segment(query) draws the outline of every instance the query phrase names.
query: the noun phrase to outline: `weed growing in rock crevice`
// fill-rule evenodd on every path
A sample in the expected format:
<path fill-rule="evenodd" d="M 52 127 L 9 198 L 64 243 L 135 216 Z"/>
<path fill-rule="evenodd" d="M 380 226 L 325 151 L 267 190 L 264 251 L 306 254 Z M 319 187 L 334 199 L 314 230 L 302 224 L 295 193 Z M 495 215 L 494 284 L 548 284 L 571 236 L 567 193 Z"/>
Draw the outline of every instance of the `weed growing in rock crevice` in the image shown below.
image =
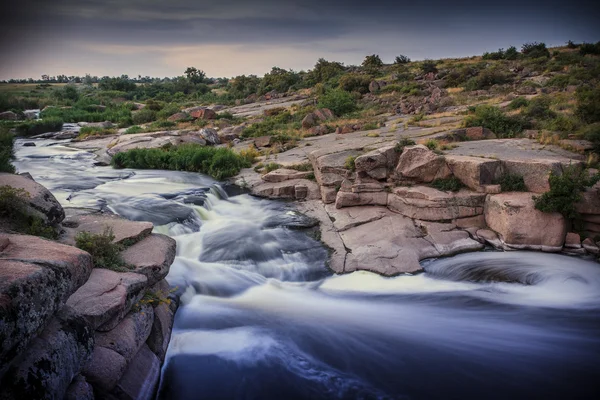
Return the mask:
<path fill-rule="evenodd" d="M 126 272 L 131 270 L 122 258 L 120 254 L 124 247 L 121 244 L 113 243 L 115 237 L 112 230 L 108 227 L 100 234 L 96 234 L 89 232 L 80 232 L 75 236 L 76 247 L 87 252 L 92 256 L 95 268 L 103 268 L 112 270 L 118 272 Z"/>

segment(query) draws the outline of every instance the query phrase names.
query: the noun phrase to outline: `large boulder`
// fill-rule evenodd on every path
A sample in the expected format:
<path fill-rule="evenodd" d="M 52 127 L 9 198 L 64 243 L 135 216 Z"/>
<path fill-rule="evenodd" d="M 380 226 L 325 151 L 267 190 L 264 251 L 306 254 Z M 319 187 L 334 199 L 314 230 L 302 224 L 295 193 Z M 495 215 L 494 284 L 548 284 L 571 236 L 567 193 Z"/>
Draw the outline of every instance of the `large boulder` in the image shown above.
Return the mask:
<path fill-rule="evenodd" d="M 6 111 L 1 113 L 0 114 L 0 120 L 9 120 L 14 121 L 18 119 L 18 115 L 15 113 L 11 111 Z"/>
<path fill-rule="evenodd" d="M 217 145 L 221 143 L 221 141 L 217 132 L 217 131 L 211 128 L 204 128 L 199 131 L 199 135 L 208 143 L 213 145 Z"/>
<path fill-rule="evenodd" d="M 184 121 L 190 118 L 190 115 L 184 112 L 179 112 L 172 115 L 167 118 L 168 121 L 175 122 Z"/>
<path fill-rule="evenodd" d="M 91 358 L 84 368 L 82 372 L 87 381 L 91 383 L 96 391 L 102 393 L 108 392 L 115 387 L 123 375 L 127 367 L 127 363 L 124 357 L 113 350 L 99 346 L 95 346 Z"/>
<path fill-rule="evenodd" d="M 562 174 L 564 164 L 558 161 L 541 159 L 529 160 L 503 160 L 504 170 L 508 173 L 522 176 L 524 180 L 525 185 L 530 192 L 539 193 L 543 193 L 550 190 L 549 179 L 551 173 Z"/>
<path fill-rule="evenodd" d="M 407 178 L 419 182 L 431 182 L 436 179 L 449 177 L 451 174 L 443 157 L 436 154 L 423 145 L 405 146 L 395 171 L 400 178 Z"/>
<path fill-rule="evenodd" d="M 308 113 L 303 119 L 301 123 L 303 129 L 309 129 L 317 125 L 318 124 L 317 119 L 317 118 L 314 113 Z"/>
<path fill-rule="evenodd" d="M 394 146 L 387 146 L 380 148 L 359 156 L 354 161 L 356 172 L 360 174 L 363 173 L 372 178 L 379 180 L 386 179 L 389 173 L 394 169 L 398 162 L 399 155 Z"/>
<path fill-rule="evenodd" d="M 65 218 L 65 214 L 61 205 L 48 189 L 31 179 L 25 176 L 5 173 L 0 173 L 0 186 L 9 186 L 16 189 L 22 189 L 28 195 L 21 197 L 26 209 L 25 211 L 42 219 L 47 224 L 54 225 L 59 223 Z"/>
<path fill-rule="evenodd" d="M 173 238 L 160 234 L 152 234 L 139 242 L 125 249 L 121 254 L 124 261 L 135 268 L 134 272 L 147 276 L 147 285 L 149 286 L 154 284 L 161 280 L 168 274 L 170 265 L 173 263 L 176 251 L 176 243 Z"/>
<path fill-rule="evenodd" d="M 560 251 L 564 244 L 567 231 L 567 220 L 559 213 L 545 213 L 536 209 L 532 193 L 524 192 L 511 192 L 498 194 L 489 196 L 485 204 L 485 216 L 487 225 L 498 234 L 506 246 L 519 249 L 529 249 L 547 251 Z"/>
<path fill-rule="evenodd" d="M 217 118 L 217 116 L 216 112 L 209 108 L 200 108 L 194 110 L 189 113 L 190 116 L 196 119 L 212 120 Z"/>
<path fill-rule="evenodd" d="M 474 157 L 449 155 L 445 157 L 446 162 L 452 173 L 455 176 L 465 185 L 471 189 L 477 191 L 484 191 L 483 186 L 491 184 L 501 176 L 502 170 L 502 166 L 500 160 L 496 160 Z"/>

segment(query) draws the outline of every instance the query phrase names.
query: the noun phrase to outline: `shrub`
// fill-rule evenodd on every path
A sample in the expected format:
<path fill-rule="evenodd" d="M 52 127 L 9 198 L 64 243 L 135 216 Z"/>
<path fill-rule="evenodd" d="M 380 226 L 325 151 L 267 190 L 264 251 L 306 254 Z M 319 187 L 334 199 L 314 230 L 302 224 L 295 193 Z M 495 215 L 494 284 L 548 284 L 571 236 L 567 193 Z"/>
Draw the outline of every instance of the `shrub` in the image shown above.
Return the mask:
<path fill-rule="evenodd" d="M 362 67 L 367 70 L 373 72 L 377 71 L 379 69 L 383 66 L 383 63 L 381 59 L 378 55 L 375 54 L 366 56 L 362 64 Z"/>
<path fill-rule="evenodd" d="M 516 174 L 504 173 L 496 183 L 501 185 L 501 192 L 525 192 L 528 190 L 521 175 Z"/>
<path fill-rule="evenodd" d="M 576 96 L 577 102 L 576 110 L 575 112 L 577 116 L 587 123 L 591 123 L 600 122 L 600 88 L 596 87 L 596 88 L 585 87 L 577 90 Z"/>
<path fill-rule="evenodd" d="M 158 120 L 160 121 L 155 121 L 150 124 L 150 128 L 152 129 L 156 129 L 171 128 L 176 126 L 178 124 L 174 122 L 166 120 Z"/>
<path fill-rule="evenodd" d="M 356 156 L 348 156 L 345 161 L 345 166 L 347 170 L 354 171 L 355 169 L 355 162 Z"/>
<path fill-rule="evenodd" d="M 437 189 L 441 191 L 451 191 L 455 192 L 460 190 L 463 186 L 462 182 L 456 177 L 453 176 L 449 178 L 439 178 L 434 180 L 431 184 L 432 187 Z"/>
<path fill-rule="evenodd" d="M 59 119 L 55 118 L 43 118 L 45 119 L 24 122 L 16 127 L 17 133 L 21 135 L 26 137 L 33 136 L 48 132 L 53 132 L 60 131 L 63 125 L 63 121 Z"/>
<path fill-rule="evenodd" d="M 127 134 L 135 134 L 144 132 L 144 129 L 141 127 L 137 125 L 136 125 L 127 129 L 124 133 Z"/>
<path fill-rule="evenodd" d="M 166 119 L 172 115 L 181 112 L 181 108 L 178 104 L 172 103 L 169 104 L 165 105 L 160 111 L 156 112 L 154 120 L 155 119 Z"/>
<path fill-rule="evenodd" d="M 400 55 L 395 58 L 395 64 L 406 64 L 411 62 L 410 58 L 404 55 Z"/>
<path fill-rule="evenodd" d="M 297 164 L 285 167 L 287 168 L 302 172 L 313 171 L 313 167 L 312 163 L 308 162 L 305 162 L 301 164 Z"/>
<path fill-rule="evenodd" d="M 239 154 L 247 163 L 251 164 L 255 163 L 256 160 L 260 155 L 259 151 L 253 146 L 249 145 L 247 149 L 245 149 L 241 150 Z"/>
<path fill-rule="evenodd" d="M 421 68 L 421 69 L 424 74 L 431 73 L 437 73 L 438 71 L 437 67 L 435 62 L 431 60 L 426 60 L 422 63 Z"/>
<path fill-rule="evenodd" d="M 84 138 L 92 136 L 98 136 L 111 135 L 116 133 L 117 132 L 113 129 L 109 129 L 100 127 L 94 127 L 84 126 L 86 127 L 82 127 L 79 133 L 79 138 Z"/>
<path fill-rule="evenodd" d="M 466 82 L 464 86 L 466 90 L 475 90 L 488 89 L 492 86 L 498 84 L 503 84 L 509 82 L 509 78 L 506 74 L 499 70 L 494 68 L 484 70 L 476 76 L 470 79 Z"/>
<path fill-rule="evenodd" d="M 439 146 L 439 142 L 437 140 L 433 139 L 429 139 L 425 142 L 425 146 L 429 149 L 433 151 L 433 150 L 437 150 Z"/>
<path fill-rule="evenodd" d="M 274 171 L 282 167 L 281 166 L 281 165 L 277 163 L 269 163 L 264 166 L 264 172 L 267 173 Z"/>
<path fill-rule="evenodd" d="M 294 120 L 290 112 L 286 111 L 274 116 L 269 116 L 264 118 L 263 121 L 255 123 L 245 128 L 242 133 L 242 137 L 255 137 L 271 135 L 275 135 L 279 131 L 287 129 L 289 124 Z M 303 114 L 297 113 L 298 117 Z"/>
<path fill-rule="evenodd" d="M 123 250 L 123 245 L 113 243 L 115 237 L 111 228 L 106 227 L 102 234 L 96 234 L 84 231 L 77 234 L 75 238 L 76 247 L 89 253 L 92 257 L 95 268 L 104 268 L 119 272 L 127 272 L 129 269 L 119 253 Z"/>
<path fill-rule="evenodd" d="M 163 149 L 133 149 L 116 154 L 111 161 L 114 168 L 162 169 L 171 170 L 178 170 L 203 173 L 209 175 L 218 180 L 226 179 L 237 174 L 241 168 L 251 167 L 250 163 L 245 157 L 241 156 L 226 148 L 205 147 L 194 144 L 187 144 Z"/>
<path fill-rule="evenodd" d="M 319 98 L 318 104 L 319 108 L 327 108 L 334 112 L 335 115 L 341 116 L 356 110 L 357 106 L 356 101 L 351 94 L 343 90 L 338 89 L 334 89 L 327 92 Z"/>
<path fill-rule="evenodd" d="M 369 92 L 369 85 L 371 81 L 370 77 L 365 75 L 354 73 L 350 73 L 342 76 L 339 81 L 339 88 L 348 92 L 353 92 L 355 91 L 364 94 Z"/>
<path fill-rule="evenodd" d="M 317 62 L 312 70 L 308 72 L 307 77 L 307 81 L 312 84 L 320 83 L 324 83 L 329 81 L 340 75 L 344 72 L 344 67 L 342 63 L 336 62 L 330 62 L 322 58 L 320 58 Z"/>
<path fill-rule="evenodd" d="M 512 110 L 518 109 L 529 105 L 529 100 L 523 97 L 517 97 L 509 103 L 508 108 Z"/>
<path fill-rule="evenodd" d="M 572 41 L 573 40 L 568 40 L 567 44 L 567 48 L 572 49 L 574 49 L 578 47 L 579 46 Z"/>
<path fill-rule="evenodd" d="M 521 49 L 521 53 L 527 57 L 530 58 L 551 57 L 549 51 L 546 47 L 546 43 L 531 42 L 533 43 L 524 43 Z"/>
<path fill-rule="evenodd" d="M 587 140 L 593 143 L 594 147 L 594 151 L 600 155 L 600 123 L 596 123 L 588 126 L 582 131 L 582 136 Z"/>
<path fill-rule="evenodd" d="M 10 160 L 13 158 L 13 153 L 14 135 L 8 132 L 4 132 L 0 131 L 0 172 L 14 173 L 15 169 Z"/>
<path fill-rule="evenodd" d="M 513 117 L 505 115 L 499 108 L 487 105 L 480 105 L 475 108 L 474 114 L 467 117 L 464 121 L 465 127 L 475 127 L 480 126 L 489 129 L 497 135 L 506 138 L 514 137 L 521 132 L 528 124 L 519 117 Z"/>
<path fill-rule="evenodd" d="M 402 153 L 405 147 L 407 146 L 411 146 L 416 144 L 412 139 L 406 138 L 402 138 L 395 146 L 394 148 L 395 152 L 400 153 Z"/>
<path fill-rule="evenodd" d="M 571 132 L 577 130 L 580 125 L 580 121 L 572 116 L 568 115 L 558 114 L 555 117 L 544 122 L 541 125 L 542 128 L 552 131 Z"/>
<path fill-rule="evenodd" d="M 522 115 L 528 118 L 534 118 L 538 120 L 545 120 L 554 118 L 556 115 L 555 111 L 550 110 L 551 100 L 548 96 L 539 96 L 532 99 L 523 111 Z"/>
<path fill-rule="evenodd" d="M 579 53 L 583 56 L 587 55 L 588 54 L 596 55 L 600 55 L 600 41 L 594 44 L 590 43 L 585 43 L 585 42 L 580 45 Z"/>
<path fill-rule="evenodd" d="M 550 190 L 539 197 L 535 198 L 535 208 L 544 212 L 558 212 L 567 218 L 575 218 L 579 216 L 574 205 L 582 199 L 581 193 L 588 187 L 593 186 L 600 178 L 599 174 L 590 178 L 588 172 L 577 166 L 570 166 L 565 168 L 562 174 L 556 174 L 552 172 L 549 178 Z"/>
<path fill-rule="evenodd" d="M 154 121 L 156 118 L 156 112 L 148 108 L 144 108 L 134 113 L 132 113 L 132 119 L 133 123 L 137 125 Z"/>
<path fill-rule="evenodd" d="M 519 53 L 516 47 L 515 46 L 511 46 L 505 51 L 504 55 L 504 59 L 509 60 L 514 60 L 518 58 L 519 54 Z"/>

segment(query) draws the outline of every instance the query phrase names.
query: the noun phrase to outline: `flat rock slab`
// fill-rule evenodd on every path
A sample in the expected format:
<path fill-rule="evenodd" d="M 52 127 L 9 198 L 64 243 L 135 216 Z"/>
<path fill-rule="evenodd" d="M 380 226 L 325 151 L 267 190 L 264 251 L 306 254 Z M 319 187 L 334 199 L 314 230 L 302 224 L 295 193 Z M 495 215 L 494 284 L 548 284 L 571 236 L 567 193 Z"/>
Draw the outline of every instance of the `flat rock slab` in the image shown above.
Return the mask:
<path fill-rule="evenodd" d="M 308 177 L 313 171 L 299 171 L 291 169 L 281 168 L 270 172 L 262 176 L 262 180 L 266 182 L 282 182 L 287 180 L 300 179 L 304 179 Z"/>
<path fill-rule="evenodd" d="M 147 345 L 143 345 L 128 367 L 125 373 L 118 384 L 112 392 L 118 399 L 127 400 L 150 400 L 154 398 L 155 391 L 160 375 L 160 363 L 156 355 L 149 349 Z"/>
<path fill-rule="evenodd" d="M 333 224 L 338 231 L 341 232 L 366 223 L 378 220 L 388 215 L 393 214 L 386 207 L 376 206 L 361 206 L 338 209 L 332 205 L 326 205 L 325 209 L 332 220 Z"/>
<path fill-rule="evenodd" d="M 306 179 L 294 179 L 275 183 L 269 182 L 264 182 L 252 188 L 252 194 L 256 196 L 274 199 L 293 199 L 312 200 L 320 198 L 320 190 L 318 185 L 313 181 Z"/>
<path fill-rule="evenodd" d="M 115 237 L 113 243 L 122 243 L 129 245 L 139 241 L 150 234 L 153 228 L 153 224 L 149 222 L 139 222 L 131 221 L 116 216 L 104 214 L 91 214 L 87 215 L 80 215 L 68 216 L 63 223 L 64 229 L 66 233 L 60 238 L 61 242 L 71 245 L 75 245 L 75 236 L 80 232 L 89 232 L 93 234 L 102 234 L 107 228 L 112 230 Z"/>
<path fill-rule="evenodd" d="M 143 289 L 148 285 L 146 276 L 135 273 L 120 273 L 104 269 L 95 268 L 92 272 L 88 281 L 81 287 L 67 300 L 67 304 L 86 319 L 96 329 L 109 322 L 111 326 L 107 330 L 114 328 L 127 313 L 134 302 L 141 297 Z"/>
<path fill-rule="evenodd" d="M 121 255 L 123 259 L 126 263 L 135 267 L 135 272 L 146 276 L 148 280 L 147 284 L 150 286 L 161 280 L 168 274 L 170 265 L 173 263 L 176 251 L 176 243 L 174 239 L 165 235 L 159 234 L 151 234 L 151 235 L 123 251 Z"/>

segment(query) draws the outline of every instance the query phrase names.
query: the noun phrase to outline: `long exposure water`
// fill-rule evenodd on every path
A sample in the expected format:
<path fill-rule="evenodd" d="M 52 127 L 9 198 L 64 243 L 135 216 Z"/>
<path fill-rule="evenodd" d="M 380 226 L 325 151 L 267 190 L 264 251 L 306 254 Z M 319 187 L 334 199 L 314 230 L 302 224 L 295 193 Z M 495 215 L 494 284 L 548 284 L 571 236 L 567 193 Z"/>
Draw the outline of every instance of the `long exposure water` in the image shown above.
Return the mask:
<path fill-rule="evenodd" d="M 153 221 L 156 231 L 177 239 L 177 257 L 167 278 L 183 294 L 160 384 L 159 399 L 572 399 L 600 399 L 600 264 L 579 258 L 530 252 L 478 252 L 427 262 L 423 274 L 385 278 L 363 271 L 335 277 L 326 268 L 327 250 L 297 228 L 307 222 L 288 205 L 241 195 L 229 197 L 211 178 L 186 172 L 115 170 L 108 167 L 95 167 L 92 154 L 46 140 L 37 140 L 37 147 L 22 147 L 22 140 L 16 143 L 16 166 L 21 173 L 26 171 L 52 191 L 64 206 L 106 209 L 130 219 Z"/>

